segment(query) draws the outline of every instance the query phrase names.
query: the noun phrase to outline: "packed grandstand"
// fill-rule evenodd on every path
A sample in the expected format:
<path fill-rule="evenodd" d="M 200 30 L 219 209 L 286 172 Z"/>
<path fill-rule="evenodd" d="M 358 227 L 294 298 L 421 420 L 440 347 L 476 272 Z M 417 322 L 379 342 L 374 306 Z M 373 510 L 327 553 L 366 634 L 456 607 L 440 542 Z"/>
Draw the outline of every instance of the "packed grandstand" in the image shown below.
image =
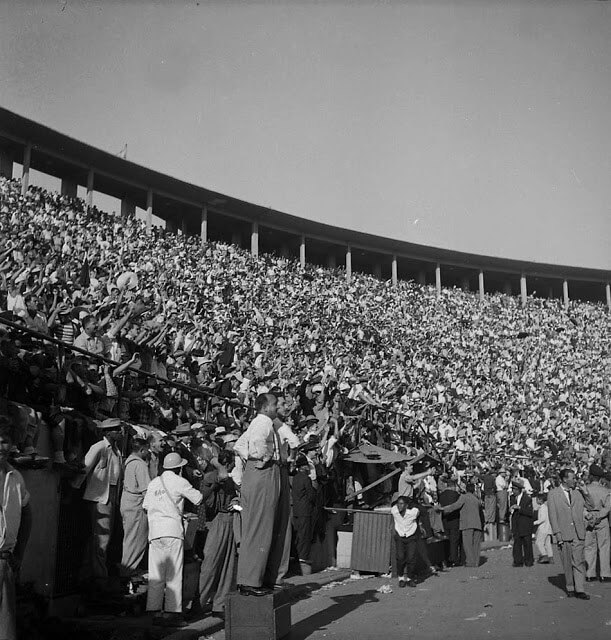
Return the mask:
<path fill-rule="evenodd" d="M 315 434 L 338 457 L 364 438 L 388 448 L 429 446 L 447 462 L 473 459 L 522 465 L 542 476 L 552 463 L 599 460 L 609 452 L 610 374 L 609 315 L 602 304 L 572 301 L 567 311 L 558 300 L 530 298 L 525 309 L 511 296 L 489 293 L 481 303 L 476 295 L 457 289 L 444 289 L 439 300 L 433 288 L 402 280 L 395 286 L 369 275 L 354 273 L 349 284 L 339 270 L 309 267 L 270 254 L 257 257 L 240 248 L 155 229 L 147 235 L 143 222 L 88 208 L 83 201 L 32 187 L 22 196 L 20 182 L 3 178 L 0 184 L 0 332 L 0 411 L 16 424 L 16 464 L 37 465 L 32 436 L 43 423 L 52 427 L 55 465 L 78 468 L 96 422 L 114 416 L 167 433 L 183 422 L 213 423 L 239 435 L 257 394 L 267 390 L 286 394 L 292 423 L 303 436 Z M 71 344 L 107 359 L 98 363 L 81 352 L 70 353 Z M 20 327 L 56 338 L 47 343 Z"/>

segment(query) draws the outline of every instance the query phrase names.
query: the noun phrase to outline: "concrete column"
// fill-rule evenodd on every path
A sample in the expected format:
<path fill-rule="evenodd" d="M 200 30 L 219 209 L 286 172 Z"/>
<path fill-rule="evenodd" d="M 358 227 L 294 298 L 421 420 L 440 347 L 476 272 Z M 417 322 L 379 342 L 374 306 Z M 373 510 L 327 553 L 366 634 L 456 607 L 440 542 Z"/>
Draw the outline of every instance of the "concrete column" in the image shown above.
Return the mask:
<path fill-rule="evenodd" d="M 328 254 L 327 259 L 327 265 L 329 269 L 335 269 L 337 265 L 336 264 L 336 258 L 335 254 Z"/>
<path fill-rule="evenodd" d="M 479 296 L 480 302 L 483 302 L 485 294 L 485 292 L 484 275 L 483 270 L 479 270 Z"/>
<path fill-rule="evenodd" d="M 201 244 L 203 245 L 207 243 L 207 227 L 208 219 L 207 208 L 208 207 L 204 206 L 201 211 L 200 234 Z"/>
<path fill-rule="evenodd" d="M 135 217 L 135 210 L 136 208 L 134 203 L 126 199 L 121 199 L 121 217 L 125 219 L 131 219 Z"/>
<path fill-rule="evenodd" d="M 398 271 L 397 256 L 393 254 L 392 258 L 391 267 L 391 281 L 393 286 L 397 286 L 398 278 Z"/>
<path fill-rule="evenodd" d="M 605 287 L 606 294 L 606 298 L 609 312 L 611 312 L 611 286 L 608 282 Z"/>
<path fill-rule="evenodd" d="M 153 193 L 152 189 L 148 189 L 147 192 L 146 217 L 146 229 L 149 234 L 152 232 L 152 226 L 153 204 Z"/>
<path fill-rule="evenodd" d="M 251 239 L 251 252 L 252 256 L 257 257 L 259 252 L 259 233 L 258 222 L 252 222 Z"/>
<path fill-rule="evenodd" d="M 61 183 L 61 188 L 60 192 L 62 196 L 65 196 L 73 198 L 77 198 L 77 185 L 76 181 L 68 178 L 62 178 Z"/>
<path fill-rule="evenodd" d="M 436 293 L 438 300 L 441 296 L 441 268 L 439 263 L 437 263 L 436 266 L 435 270 L 436 288 Z"/>
<path fill-rule="evenodd" d="M 28 143 L 24 149 L 22 171 L 22 177 L 21 181 L 22 185 L 21 191 L 23 196 L 27 192 L 29 185 L 29 179 L 31 159 L 32 144 Z"/>
<path fill-rule="evenodd" d="M 304 234 L 300 238 L 300 265 L 302 269 L 305 268 L 306 264 L 306 239 Z"/>
<path fill-rule="evenodd" d="M 349 245 L 346 249 L 345 265 L 346 269 L 346 280 L 349 284 L 351 281 L 352 270 L 351 255 L 351 248 Z"/>
<path fill-rule="evenodd" d="M 240 233 L 238 232 L 232 232 L 232 238 L 231 243 L 238 246 L 241 246 L 242 242 L 242 237 Z"/>
<path fill-rule="evenodd" d="M 423 269 L 418 272 L 418 276 L 417 281 L 419 285 L 425 286 L 426 284 L 426 273 Z"/>
<path fill-rule="evenodd" d="M 380 263 L 375 263 L 374 266 L 373 270 L 374 276 L 378 279 L 382 280 L 382 267 Z"/>
<path fill-rule="evenodd" d="M 568 309 L 569 305 L 569 291 L 568 282 L 565 278 L 563 281 L 563 294 L 564 306 L 565 310 Z"/>
<path fill-rule="evenodd" d="M 8 179 L 12 179 L 13 173 L 13 160 L 12 156 L 10 152 L 6 150 L 0 150 L 0 176 L 4 177 Z"/>
<path fill-rule="evenodd" d="M 93 204 L 94 179 L 94 173 L 93 169 L 89 169 L 87 178 L 86 195 L 86 203 L 88 209 L 92 208 Z"/>
<path fill-rule="evenodd" d="M 521 303 L 524 308 L 525 307 L 527 303 L 527 284 L 526 277 L 523 273 L 520 278 L 520 283 Z"/>

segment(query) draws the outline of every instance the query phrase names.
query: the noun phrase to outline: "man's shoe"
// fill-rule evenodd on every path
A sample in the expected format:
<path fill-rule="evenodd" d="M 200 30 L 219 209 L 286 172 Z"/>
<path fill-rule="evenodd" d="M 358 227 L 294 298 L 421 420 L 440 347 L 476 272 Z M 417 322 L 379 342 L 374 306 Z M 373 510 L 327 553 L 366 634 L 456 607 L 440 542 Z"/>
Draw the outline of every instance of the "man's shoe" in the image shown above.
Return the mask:
<path fill-rule="evenodd" d="M 567 595 L 567 598 L 571 598 L 575 597 L 575 592 L 573 591 L 568 591 L 566 595 Z"/>
<path fill-rule="evenodd" d="M 406 585 L 409 587 L 417 587 L 417 584 L 415 580 L 410 580 L 412 579 L 408 580 L 407 581 Z"/>
<path fill-rule="evenodd" d="M 523 564 L 519 563 L 513 563 L 512 566 L 515 567 L 523 567 Z"/>
<path fill-rule="evenodd" d="M 574 594 L 576 598 L 584 600 L 589 600 L 591 596 L 584 592 L 575 592 L 575 594 Z"/>
<path fill-rule="evenodd" d="M 594 582 L 596 581 L 596 577 L 586 577 L 586 582 Z"/>
<path fill-rule="evenodd" d="M 611 577 L 601 577 L 600 580 L 600 582 L 606 583 L 607 582 L 611 582 Z"/>
<path fill-rule="evenodd" d="M 525 566 L 528 567 L 532 567 L 533 565 L 533 563 L 525 563 L 524 567 Z"/>
<path fill-rule="evenodd" d="M 406 585 L 406 581 L 404 579 L 400 579 L 398 583 L 398 585 L 400 588 L 404 588 Z"/>
<path fill-rule="evenodd" d="M 253 587 L 245 585 L 239 585 L 239 590 L 242 595 L 263 596 L 268 595 L 272 592 L 268 589 L 263 587 Z"/>

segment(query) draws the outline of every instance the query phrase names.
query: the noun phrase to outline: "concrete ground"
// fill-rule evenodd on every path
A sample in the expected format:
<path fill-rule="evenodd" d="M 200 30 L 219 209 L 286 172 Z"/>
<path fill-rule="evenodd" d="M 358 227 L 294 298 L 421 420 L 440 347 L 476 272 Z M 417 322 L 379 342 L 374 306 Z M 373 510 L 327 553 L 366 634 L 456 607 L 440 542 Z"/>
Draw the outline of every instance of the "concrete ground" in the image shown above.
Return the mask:
<path fill-rule="evenodd" d="M 460 567 L 448 570 L 437 577 L 431 577 L 414 588 L 399 588 L 395 579 L 379 577 L 351 579 L 348 571 L 328 571 L 305 578 L 293 578 L 295 601 L 292 608 L 292 631 L 286 640 L 403 640 L 414 638 L 421 640 L 475 640 L 493 638 L 504 640 L 527 640 L 531 639 L 570 640 L 581 638 L 592 640 L 611 638 L 611 584 L 591 583 L 586 585 L 592 600 L 586 601 L 566 598 L 560 564 L 536 565 L 531 568 L 513 568 L 510 548 L 486 549 L 482 554 L 483 563 L 478 569 Z M 163 638 L 167 640 L 223 640 L 225 636 L 222 622 L 209 618 L 194 621 L 188 628 L 175 631 L 150 628 L 145 617 L 122 620 L 123 632 L 130 628 L 145 634 L 124 637 Z M 385 585 L 392 589 L 391 593 L 378 592 Z"/>

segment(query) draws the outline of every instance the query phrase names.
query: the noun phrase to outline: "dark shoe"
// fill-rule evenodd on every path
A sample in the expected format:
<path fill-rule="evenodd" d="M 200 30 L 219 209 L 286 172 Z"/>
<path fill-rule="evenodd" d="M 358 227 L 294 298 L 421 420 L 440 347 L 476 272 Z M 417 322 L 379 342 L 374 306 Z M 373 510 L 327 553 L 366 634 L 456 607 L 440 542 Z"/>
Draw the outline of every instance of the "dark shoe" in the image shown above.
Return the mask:
<path fill-rule="evenodd" d="M 548 564 L 550 563 L 550 559 L 546 556 L 542 556 L 538 559 L 538 563 L 541 564 Z"/>
<path fill-rule="evenodd" d="M 607 582 L 611 582 L 611 577 L 601 577 L 600 580 L 600 582 L 607 583 Z"/>
<path fill-rule="evenodd" d="M 567 598 L 571 598 L 575 597 L 575 592 L 571 591 L 568 591 L 567 594 Z"/>
<path fill-rule="evenodd" d="M 514 567 L 522 567 L 523 565 L 524 564 L 514 563 L 511 565 Z"/>
<path fill-rule="evenodd" d="M 597 580 L 596 577 L 586 577 L 586 582 L 595 582 Z"/>
<path fill-rule="evenodd" d="M 575 592 L 574 596 L 579 599 L 585 600 L 589 600 L 590 599 L 590 595 L 586 594 L 588 593 L 580 592 Z"/>
<path fill-rule="evenodd" d="M 417 587 L 417 585 L 416 581 L 412 580 L 408 580 L 406 584 L 410 587 Z"/>
<path fill-rule="evenodd" d="M 260 597 L 261 596 L 269 595 L 272 592 L 268 589 L 263 587 L 253 587 L 245 585 L 239 585 L 239 590 L 242 595 L 251 595 Z"/>
<path fill-rule="evenodd" d="M 525 563 L 524 567 L 525 566 L 528 567 L 532 567 L 533 565 L 533 563 Z"/>
<path fill-rule="evenodd" d="M 404 579 L 400 579 L 398 583 L 398 585 L 400 588 L 404 588 L 406 585 L 406 581 Z"/>

